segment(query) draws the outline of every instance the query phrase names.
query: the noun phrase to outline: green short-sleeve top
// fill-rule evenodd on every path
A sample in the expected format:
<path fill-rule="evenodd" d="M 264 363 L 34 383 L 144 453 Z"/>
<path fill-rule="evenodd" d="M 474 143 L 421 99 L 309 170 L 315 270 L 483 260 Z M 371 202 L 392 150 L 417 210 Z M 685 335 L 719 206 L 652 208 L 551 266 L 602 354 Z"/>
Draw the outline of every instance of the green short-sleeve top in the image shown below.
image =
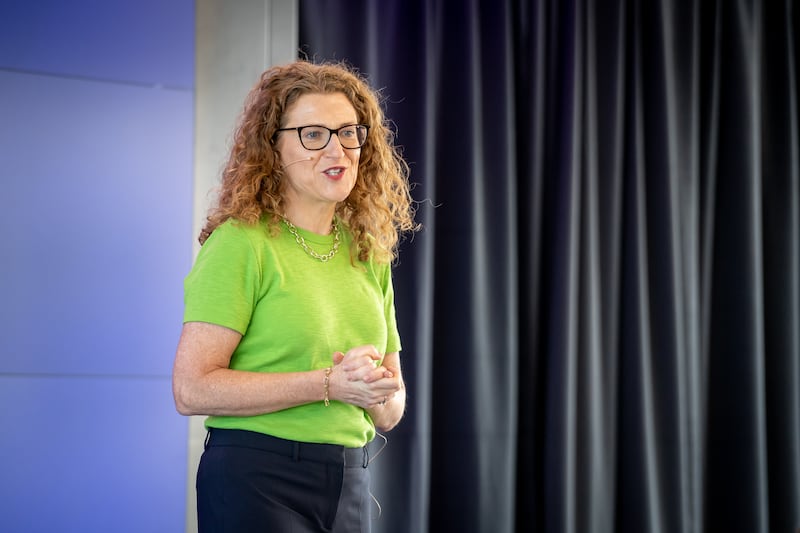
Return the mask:
<path fill-rule="evenodd" d="M 308 255 L 284 226 L 278 235 L 271 236 L 265 223 L 253 225 L 229 221 L 216 228 L 201 248 L 193 267 L 184 282 L 184 322 L 200 321 L 220 325 L 242 333 L 241 340 L 231 357 L 230 368 L 258 372 L 295 372 L 327 368 L 332 365 L 331 356 L 336 351 L 345 352 L 353 347 L 372 343 L 382 353 L 400 352 L 401 347 L 396 322 L 390 265 L 369 261 L 352 264 L 348 252 L 352 238 L 341 223 L 341 249 L 329 262 L 322 262 Z M 212 416 L 205 421 L 208 427 L 251 430 L 297 441 L 339 444 L 350 447 L 363 446 L 375 436 L 374 424 L 365 410 L 349 404 L 333 401 L 326 408 L 322 400 L 272 413 L 246 417 Z M 333 235 L 323 236 L 297 228 L 299 233 L 310 247 L 322 254 L 332 249 Z"/>

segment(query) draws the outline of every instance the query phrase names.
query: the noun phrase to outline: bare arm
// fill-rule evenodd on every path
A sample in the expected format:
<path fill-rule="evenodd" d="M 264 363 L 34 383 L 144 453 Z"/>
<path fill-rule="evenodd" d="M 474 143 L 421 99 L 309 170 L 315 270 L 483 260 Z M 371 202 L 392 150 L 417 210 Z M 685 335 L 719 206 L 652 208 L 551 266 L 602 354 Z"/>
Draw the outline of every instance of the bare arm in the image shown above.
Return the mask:
<path fill-rule="evenodd" d="M 199 322 L 189 322 L 184 325 L 177 349 L 173 371 L 173 392 L 177 410 L 183 415 L 200 415 L 251 416 L 280 410 L 310 402 L 322 400 L 324 393 L 324 370 L 289 373 L 266 373 L 235 370 L 229 368 L 231 355 L 242 337 L 238 332 L 221 326 Z"/>
<path fill-rule="evenodd" d="M 185 415 L 249 416 L 272 412 L 304 404 L 323 400 L 325 371 L 321 369 L 306 372 L 278 373 L 248 372 L 229 368 L 231 357 L 242 336 L 237 332 L 221 326 L 199 322 L 189 322 L 184 325 L 177 349 L 173 371 L 173 392 L 177 411 Z M 387 398 L 387 404 L 380 408 L 386 410 L 390 395 L 396 395 L 402 384 L 402 379 L 399 374 L 399 356 L 386 359 L 397 362 L 396 375 L 384 365 L 376 367 L 374 362 L 380 358 L 373 346 L 352 348 L 344 355 L 336 356 L 330 378 L 329 399 L 342 401 L 367 408 Z M 385 413 L 376 420 L 370 410 L 376 425 L 386 417 Z M 400 415 L 404 406 L 404 395 Z"/>

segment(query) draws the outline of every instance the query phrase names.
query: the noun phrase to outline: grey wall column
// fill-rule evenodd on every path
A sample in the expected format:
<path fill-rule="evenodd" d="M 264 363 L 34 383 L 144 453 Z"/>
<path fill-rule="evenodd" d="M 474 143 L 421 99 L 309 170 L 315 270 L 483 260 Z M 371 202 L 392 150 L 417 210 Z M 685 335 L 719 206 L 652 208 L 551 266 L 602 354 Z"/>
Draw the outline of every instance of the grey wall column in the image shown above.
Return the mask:
<path fill-rule="evenodd" d="M 193 236 L 198 235 L 219 181 L 220 172 L 228 151 L 232 130 L 241 111 L 245 96 L 263 71 L 270 66 L 291 61 L 297 57 L 298 41 L 297 0 L 238 0 L 232 3 L 221 0 L 196 0 L 196 36 L 194 178 L 194 213 Z M 203 425 L 204 417 L 191 417 L 189 429 L 189 438 L 186 531 L 192 533 L 197 532 L 195 478 L 205 436 Z M 195 240 L 195 254 L 199 247 Z"/>

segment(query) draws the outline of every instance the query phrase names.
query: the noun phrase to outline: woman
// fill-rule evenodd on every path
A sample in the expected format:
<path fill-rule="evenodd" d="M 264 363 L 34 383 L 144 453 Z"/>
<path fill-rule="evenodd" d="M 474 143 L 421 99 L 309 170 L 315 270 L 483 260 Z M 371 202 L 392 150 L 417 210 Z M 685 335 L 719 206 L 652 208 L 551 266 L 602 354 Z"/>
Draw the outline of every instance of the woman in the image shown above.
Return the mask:
<path fill-rule="evenodd" d="M 405 164 L 394 147 L 377 96 L 362 78 L 344 66 L 300 61 L 267 70 L 248 96 L 223 176 L 220 195 L 200 236 L 201 250 L 185 282 L 184 324 L 175 359 L 172 385 L 177 409 L 183 415 L 206 415 L 209 433 L 197 476 L 199 532 L 310 531 L 363 532 L 371 530 L 367 445 L 379 430 L 390 431 L 403 416 L 406 397 L 401 370 L 390 266 L 401 232 L 415 230 Z"/>

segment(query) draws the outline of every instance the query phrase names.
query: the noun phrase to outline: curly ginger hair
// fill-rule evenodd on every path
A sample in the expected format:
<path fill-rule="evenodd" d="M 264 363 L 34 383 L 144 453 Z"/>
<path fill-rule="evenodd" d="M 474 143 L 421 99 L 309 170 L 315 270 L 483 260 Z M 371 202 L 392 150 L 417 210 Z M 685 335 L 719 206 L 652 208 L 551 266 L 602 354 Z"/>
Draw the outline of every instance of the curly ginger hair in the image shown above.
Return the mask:
<path fill-rule="evenodd" d="M 359 74 L 343 64 L 315 64 L 302 60 L 266 70 L 246 98 L 243 112 L 234 134 L 231 151 L 223 172 L 220 191 L 216 205 L 212 207 L 199 237 L 201 246 L 219 224 L 231 219 L 254 225 L 265 218 L 273 235 L 279 231 L 280 214 L 284 212 L 284 174 L 274 140 L 288 109 L 304 94 L 317 93 L 322 94 L 343 93 L 356 110 L 358 123 L 370 126 L 368 138 L 361 150 L 357 181 L 347 199 L 336 206 L 336 215 L 349 229 L 353 236 L 351 259 L 366 260 L 371 256 L 379 262 L 390 262 L 396 258 L 397 248 L 402 233 L 417 230 L 408 179 L 409 168 L 394 144 L 394 135 L 385 118 L 377 94 Z"/>

